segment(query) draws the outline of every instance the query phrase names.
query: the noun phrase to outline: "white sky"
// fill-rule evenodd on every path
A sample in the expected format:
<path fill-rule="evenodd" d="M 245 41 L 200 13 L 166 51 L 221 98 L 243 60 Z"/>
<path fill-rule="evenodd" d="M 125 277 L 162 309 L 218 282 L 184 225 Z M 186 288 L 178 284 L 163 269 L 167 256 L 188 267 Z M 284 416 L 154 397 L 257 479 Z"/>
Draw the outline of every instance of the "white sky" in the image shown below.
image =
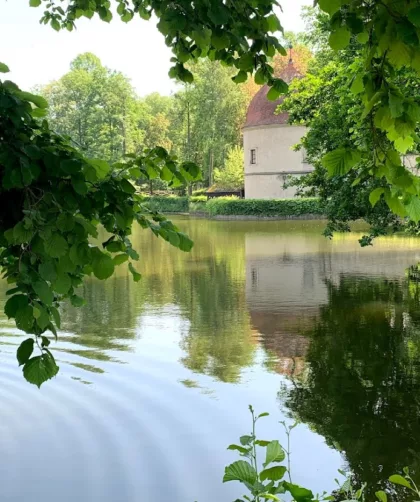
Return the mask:
<path fill-rule="evenodd" d="M 29 8 L 29 0 L 0 0 L 0 62 L 6 63 L 12 71 L 7 76 L 23 89 L 28 90 L 36 84 L 43 84 L 59 78 L 68 71 L 70 62 L 80 53 L 91 52 L 100 57 L 104 65 L 122 72 L 130 78 L 140 96 L 156 91 L 162 94 L 169 94 L 175 87 L 174 83 L 167 75 L 170 65 L 171 50 L 166 47 L 163 37 L 158 31 L 153 20 L 147 21 L 136 18 L 127 24 L 123 23 L 116 17 L 108 24 L 96 19 L 89 20 L 83 19 L 78 20 L 77 30 L 70 33 L 65 30 L 58 33 L 48 26 L 40 25 L 39 20 L 43 12 L 42 8 Z M 312 0 L 282 0 L 283 13 L 280 17 L 283 27 L 288 31 L 302 31 L 304 26 L 300 16 L 301 6 L 312 4 Z"/>

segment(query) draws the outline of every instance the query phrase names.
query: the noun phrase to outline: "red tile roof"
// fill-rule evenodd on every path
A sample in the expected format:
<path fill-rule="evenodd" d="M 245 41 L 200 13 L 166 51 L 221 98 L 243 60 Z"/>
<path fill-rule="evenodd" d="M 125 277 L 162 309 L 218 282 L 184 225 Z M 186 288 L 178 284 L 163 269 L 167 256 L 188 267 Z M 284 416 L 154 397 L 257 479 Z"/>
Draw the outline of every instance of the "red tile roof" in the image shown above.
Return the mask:
<path fill-rule="evenodd" d="M 269 90 L 268 86 L 264 85 L 255 95 L 251 101 L 248 109 L 244 128 L 276 124 L 287 124 L 289 116 L 287 112 L 282 112 L 276 115 L 275 112 L 279 104 L 282 104 L 284 98 L 282 97 L 275 101 L 269 101 L 267 98 L 267 94 Z M 301 75 L 294 66 L 292 61 L 289 63 L 279 76 L 286 82 L 289 83 L 295 78 L 301 77 Z"/>

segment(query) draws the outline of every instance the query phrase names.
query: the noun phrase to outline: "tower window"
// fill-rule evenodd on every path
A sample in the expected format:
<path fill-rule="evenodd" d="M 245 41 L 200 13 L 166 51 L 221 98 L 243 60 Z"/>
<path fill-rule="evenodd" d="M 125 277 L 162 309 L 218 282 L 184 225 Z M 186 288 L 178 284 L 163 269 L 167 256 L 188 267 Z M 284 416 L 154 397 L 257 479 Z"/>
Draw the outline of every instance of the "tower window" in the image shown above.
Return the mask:
<path fill-rule="evenodd" d="M 251 149 L 250 152 L 250 163 L 252 164 L 256 164 L 257 162 L 257 160 L 256 149 Z"/>

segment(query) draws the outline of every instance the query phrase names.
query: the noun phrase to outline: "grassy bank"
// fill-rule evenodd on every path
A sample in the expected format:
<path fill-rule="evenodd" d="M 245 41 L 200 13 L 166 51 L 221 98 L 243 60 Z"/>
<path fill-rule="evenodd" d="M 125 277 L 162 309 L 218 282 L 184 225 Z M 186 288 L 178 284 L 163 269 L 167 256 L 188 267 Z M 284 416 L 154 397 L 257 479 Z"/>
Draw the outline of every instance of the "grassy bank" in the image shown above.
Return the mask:
<path fill-rule="evenodd" d="M 250 200 L 231 197 L 221 197 L 208 200 L 205 196 L 193 196 L 189 197 L 169 196 L 145 196 L 144 198 L 151 209 L 165 213 L 175 213 L 206 214 L 212 217 L 281 217 L 303 217 L 306 215 L 317 215 L 322 216 L 323 212 L 320 204 L 317 198 L 295 199 L 263 200 L 254 199 Z"/>

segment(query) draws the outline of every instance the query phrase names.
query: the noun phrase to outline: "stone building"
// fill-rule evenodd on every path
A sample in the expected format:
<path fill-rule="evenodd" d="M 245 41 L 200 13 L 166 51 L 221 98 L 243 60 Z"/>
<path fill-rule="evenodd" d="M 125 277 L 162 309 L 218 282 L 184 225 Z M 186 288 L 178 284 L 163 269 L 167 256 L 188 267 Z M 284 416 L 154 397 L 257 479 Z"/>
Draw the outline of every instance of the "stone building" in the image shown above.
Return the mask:
<path fill-rule="evenodd" d="M 310 172 L 314 169 L 306 162 L 304 151 L 293 151 L 293 146 L 298 143 L 306 131 L 306 126 L 297 126 L 288 124 L 288 114 L 284 112 L 275 114 L 277 107 L 283 100 L 282 96 L 275 102 L 267 100 L 268 86 L 263 86 L 256 94 L 250 103 L 247 113 L 246 122 L 243 128 L 245 183 L 245 199 L 266 199 L 289 198 L 295 197 L 295 187 L 284 188 L 284 182 L 292 176 L 300 176 Z M 291 60 L 280 76 L 287 83 L 301 76 L 294 66 Z"/>

